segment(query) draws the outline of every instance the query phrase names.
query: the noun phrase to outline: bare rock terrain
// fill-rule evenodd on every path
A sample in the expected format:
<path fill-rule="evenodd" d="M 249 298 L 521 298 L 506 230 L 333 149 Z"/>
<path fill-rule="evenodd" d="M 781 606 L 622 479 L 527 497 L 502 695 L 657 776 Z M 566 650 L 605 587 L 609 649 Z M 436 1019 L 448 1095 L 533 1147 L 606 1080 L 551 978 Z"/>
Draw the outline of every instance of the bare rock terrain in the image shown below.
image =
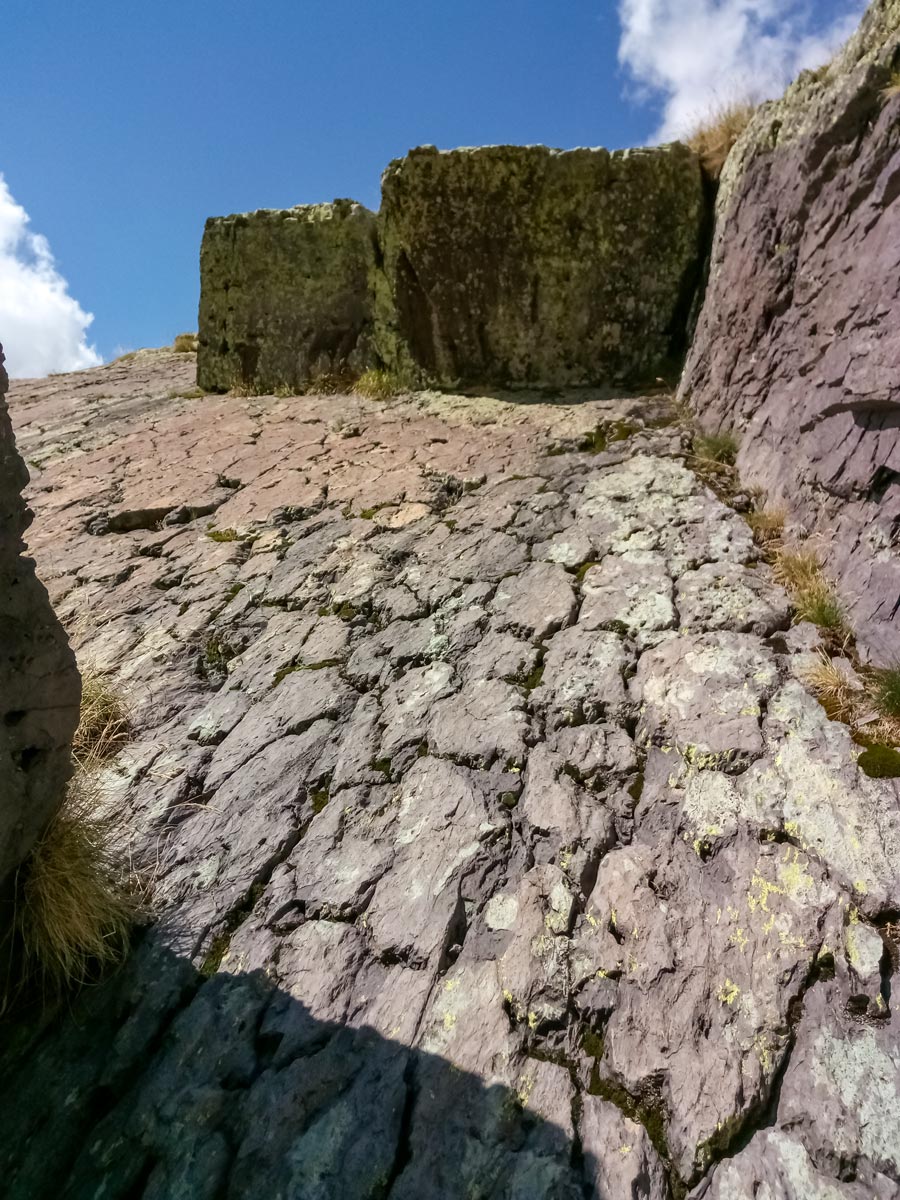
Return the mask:
<path fill-rule="evenodd" d="M 32 464 L 33 555 L 83 660 L 109 672 L 131 702 L 133 739 L 105 775 L 105 804 L 121 818 L 123 848 L 152 879 L 154 914 L 124 969 L 65 1010 L 13 1028 L 0 1056 L 0 1163 L 9 1200 L 289 1197 L 322 1200 L 573 1197 L 887 1199 L 900 1190 L 900 1023 L 894 986 L 900 906 L 900 796 L 896 781 L 865 776 L 847 727 L 830 720 L 801 680 L 817 640 L 812 627 L 790 628 L 790 604 L 760 558 L 745 520 L 718 500 L 686 466 L 681 433 L 664 399 L 409 396 L 382 403 L 351 397 L 193 397 L 193 356 L 145 352 L 97 371 L 16 384 L 10 404 L 23 454 Z"/>
<path fill-rule="evenodd" d="M 863 650 L 884 665 L 900 659 L 900 374 L 900 325 L 900 206 L 897 202 L 900 173 L 900 1 L 873 0 L 855 36 L 832 63 L 818 71 L 804 71 L 780 101 L 761 105 L 725 166 L 719 197 L 709 285 L 681 387 L 704 427 L 734 431 L 741 439 L 739 465 L 747 483 L 764 488 L 773 505 L 786 504 L 793 525 L 817 534 L 826 550 L 830 573 L 840 585 Z"/>

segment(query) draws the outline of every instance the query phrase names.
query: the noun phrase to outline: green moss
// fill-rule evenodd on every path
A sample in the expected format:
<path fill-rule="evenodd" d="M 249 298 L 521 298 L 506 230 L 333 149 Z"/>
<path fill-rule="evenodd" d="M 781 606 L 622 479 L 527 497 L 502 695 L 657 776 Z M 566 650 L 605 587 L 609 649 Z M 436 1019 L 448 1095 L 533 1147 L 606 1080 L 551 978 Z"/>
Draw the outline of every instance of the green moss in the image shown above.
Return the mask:
<path fill-rule="evenodd" d="M 206 639 L 201 651 L 201 673 L 207 678 L 214 679 L 224 677 L 227 673 L 227 664 L 237 655 L 237 651 L 223 638 L 214 634 Z"/>
<path fill-rule="evenodd" d="M 233 599 L 244 589 L 245 585 L 239 582 L 235 582 L 226 589 L 225 596 L 227 601 L 231 601 Z"/>
<path fill-rule="evenodd" d="M 371 764 L 373 769 L 381 773 L 390 781 L 392 773 L 392 760 L 389 758 L 384 758 L 376 760 Z"/>
<path fill-rule="evenodd" d="M 182 398 L 187 399 L 198 399 L 204 397 L 206 394 L 202 388 L 194 387 L 195 388 L 180 390 L 172 390 L 167 394 L 167 398 L 171 400 Z"/>
<path fill-rule="evenodd" d="M 604 1050 L 604 1038 L 599 1034 L 588 1029 L 583 1035 L 581 1044 L 582 1048 L 588 1056 L 598 1061 L 602 1058 Z"/>
<path fill-rule="evenodd" d="M 207 529 L 206 536 L 215 542 L 221 543 L 234 542 L 241 540 L 237 531 L 231 528 L 221 530 L 215 529 Z"/>
<path fill-rule="evenodd" d="M 646 1130 L 655 1149 L 664 1160 L 670 1161 L 670 1153 L 666 1133 L 666 1115 L 661 1096 L 651 1089 L 640 1099 L 635 1099 L 622 1087 L 600 1076 L 599 1069 L 595 1064 L 588 1089 L 589 1093 L 600 1097 L 614 1104 L 628 1118 L 642 1125 Z"/>
<path fill-rule="evenodd" d="M 586 575 L 591 568 L 599 565 L 599 563 L 595 561 L 589 561 L 582 564 L 575 573 L 575 579 L 579 584 L 582 583 Z"/>
<path fill-rule="evenodd" d="M 597 454 L 606 450 L 610 444 L 626 440 L 641 430 L 639 426 L 621 419 L 611 423 L 600 425 L 590 433 L 586 435 L 578 445 L 578 450 L 586 453 Z"/>
<path fill-rule="evenodd" d="M 499 798 L 502 805 L 508 809 L 511 810 L 517 807 L 519 800 L 518 794 L 511 791 L 502 792 Z"/>
<path fill-rule="evenodd" d="M 543 663 L 539 663 L 531 672 L 522 679 L 521 685 L 525 691 L 529 693 L 538 687 L 542 682 L 544 671 Z"/>
<path fill-rule="evenodd" d="M 317 671 L 332 667 L 340 666 L 342 660 L 338 659 L 329 659 L 314 663 L 309 664 L 293 662 L 279 668 L 275 675 L 273 683 L 273 687 L 277 686 L 284 678 L 293 673 L 303 671 Z"/>
<path fill-rule="evenodd" d="M 255 906 L 263 892 L 264 886 L 260 881 L 250 887 L 244 898 L 227 916 L 220 931 L 214 937 L 199 969 L 201 975 L 208 978 L 216 974 L 228 951 L 233 934 L 248 916 Z"/>
<path fill-rule="evenodd" d="M 636 775 L 634 779 L 627 789 L 629 796 L 637 803 L 641 798 L 645 780 L 645 774 L 642 769 Z"/>
<path fill-rule="evenodd" d="M 900 778 L 900 752 L 896 748 L 885 745 L 877 744 L 868 746 L 859 756 L 858 765 L 870 778 Z"/>
<path fill-rule="evenodd" d="M 311 790 L 310 796 L 313 812 L 314 814 L 318 814 L 327 806 L 329 799 L 329 788 L 324 788 Z"/>

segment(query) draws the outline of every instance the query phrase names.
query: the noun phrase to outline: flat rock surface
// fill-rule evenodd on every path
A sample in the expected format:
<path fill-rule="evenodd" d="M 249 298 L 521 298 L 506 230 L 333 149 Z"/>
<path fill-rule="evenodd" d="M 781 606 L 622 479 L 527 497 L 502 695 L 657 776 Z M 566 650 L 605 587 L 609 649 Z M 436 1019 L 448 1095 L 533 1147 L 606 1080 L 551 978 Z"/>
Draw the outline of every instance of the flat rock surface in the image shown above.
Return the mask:
<path fill-rule="evenodd" d="M 410 396 L 376 404 L 353 397 L 191 397 L 193 356 L 146 352 L 103 369 L 14 386 L 10 409 L 33 474 L 31 552 L 84 662 L 108 671 L 130 701 L 133 737 L 104 776 L 104 804 L 118 816 L 123 848 L 148 876 L 154 912 L 121 971 L 62 1010 L 9 1023 L 0 1060 L 0 1163 L 9 1200 L 291 1197 L 313 1200 L 754 1197 L 889 1198 L 900 1188 L 900 1019 L 893 990 L 900 905 L 900 797 L 894 780 L 865 777 L 847 728 L 829 720 L 801 683 L 808 638 L 784 634 L 791 613 L 739 514 L 722 505 L 685 466 L 681 434 L 661 398 Z M 597 454 L 595 430 L 624 420 L 631 434 Z"/>

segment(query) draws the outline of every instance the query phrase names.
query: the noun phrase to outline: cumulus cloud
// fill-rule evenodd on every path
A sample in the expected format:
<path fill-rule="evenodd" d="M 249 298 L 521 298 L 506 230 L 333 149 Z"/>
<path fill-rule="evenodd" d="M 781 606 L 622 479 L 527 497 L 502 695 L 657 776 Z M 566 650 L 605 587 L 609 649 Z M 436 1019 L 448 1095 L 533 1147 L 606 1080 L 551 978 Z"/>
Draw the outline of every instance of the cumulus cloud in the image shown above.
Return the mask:
<path fill-rule="evenodd" d="M 29 230 L 29 218 L 23 207 L 16 203 L 0 173 L 0 338 L 7 361 L 6 365 L 11 378 L 42 376 L 54 371 L 69 371 L 99 365 L 103 360 L 94 347 L 86 342 L 86 332 L 93 319 L 68 292 L 68 284 L 58 271 L 46 238 Z"/>
<path fill-rule="evenodd" d="M 618 0 L 621 29 L 619 60 L 640 88 L 644 97 L 663 104 L 663 119 L 655 140 L 668 140 L 685 134 L 706 113 L 735 99 L 760 100 L 778 95 L 801 69 L 820 66 L 856 28 L 867 0 L 857 0 L 843 16 L 824 22 L 817 13 L 818 0 Z"/>

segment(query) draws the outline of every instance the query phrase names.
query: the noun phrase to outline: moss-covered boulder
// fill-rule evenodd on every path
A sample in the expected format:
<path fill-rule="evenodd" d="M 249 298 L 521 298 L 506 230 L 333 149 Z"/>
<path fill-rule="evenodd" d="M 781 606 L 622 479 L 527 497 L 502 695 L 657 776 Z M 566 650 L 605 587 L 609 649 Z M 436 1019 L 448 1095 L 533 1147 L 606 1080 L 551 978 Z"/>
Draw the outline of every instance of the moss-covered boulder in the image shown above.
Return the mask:
<path fill-rule="evenodd" d="M 284 388 L 301 391 L 319 380 L 353 374 L 369 364 L 372 324 L 372 276 L 375 260 L 375 215 L 350 199 L 328 203 L 208 219 L 201 248 L 201 293 L 199 319 L 198 384 L 209 391 L 227 390 L 235 386 L 261 392 Z"/>
<path fill-rule="evenodd" d="M 682 350 L 686 317 L 698 279 L 705 210 L 700 168 L 694 153 L 675 143 L 668 146 L 611 153 L 602 149 L 553 150 L 542 146 L 498 146 L 442 152 L 425 146 L 392 163 L 384 173 L 381 230 L 384 270 L 378 277 L 376 311 L 378 353 L 389 367 L 402 370 L 413 366 L 440 384 L 470 383 L 573 385 L 647 379 Z"/>

